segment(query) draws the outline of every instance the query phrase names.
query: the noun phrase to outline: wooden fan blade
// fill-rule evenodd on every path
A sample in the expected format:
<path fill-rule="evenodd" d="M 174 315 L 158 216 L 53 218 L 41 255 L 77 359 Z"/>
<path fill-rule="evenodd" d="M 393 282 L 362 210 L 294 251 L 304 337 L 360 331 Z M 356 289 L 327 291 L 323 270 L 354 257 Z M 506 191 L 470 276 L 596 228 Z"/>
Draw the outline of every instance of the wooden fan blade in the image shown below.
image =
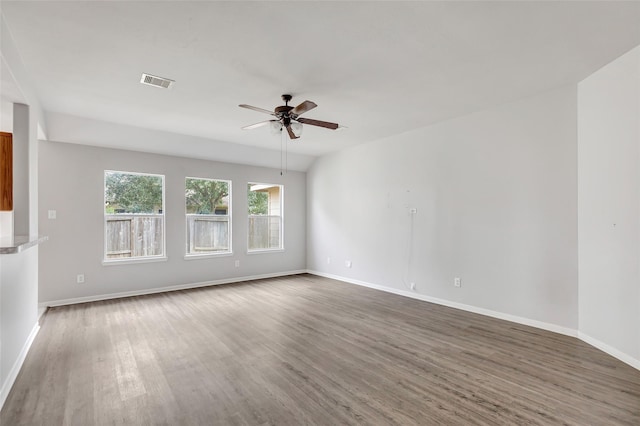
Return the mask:
<path fill-rule="evenodd" d="M 327 122 L 318 120 L 303 118 L 298 118 L 297 121 L 301 123 L 316 126 L 322 127 L 335 130 L 340 126 L 336 123 Z"/>
<path fill-rule="evenodd" d="M 262 108 L 251 106 L 252 105 L 240 104 L 239 107 L 240 107 L 256 111 L 266 113 L 271 115 L 275 115 L 274 112 Z"/>
<path fill-rule="evenodd" d="M 267 125 L 273 122 L 278 122 L 278 120 L 268 120 L 266 121 L 265 121 L 242 127 L 241 129 L 244 130 L 248 130 L 253 129 Z"/>
<path fill-rule="evenodd" d="M 290 111 L 290 114 L 297 116 L 302 114 L 312 109 L 318 107 L 316 106 L 318 105 L 311 101 L 307 100 L 297 106 Z"/>
<path fill-rule="evenodd" d="M 286 128 L 290 138 L 293 139 L 295 139 L 300 138 L 294 134 L 292 129 L 290 125 L 289 124 Z"/>

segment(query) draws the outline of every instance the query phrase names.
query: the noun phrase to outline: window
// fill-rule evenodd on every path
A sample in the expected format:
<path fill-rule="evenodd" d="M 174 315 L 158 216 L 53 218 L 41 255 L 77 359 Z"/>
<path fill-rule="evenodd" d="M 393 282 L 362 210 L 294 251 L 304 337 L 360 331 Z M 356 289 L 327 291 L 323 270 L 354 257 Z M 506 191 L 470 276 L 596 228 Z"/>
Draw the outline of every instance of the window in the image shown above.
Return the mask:
<path fill-rule="evenodd" d="M 165 231 L 164 208 L 164 176 L 129 172 L 111 171 L 106 170 L 105 175 L 105 261 L 116 261 L 146 258 L 153 258 L 164 257 L 165 249 L 164 237 Z"/>
<path fill-rule="evenodd" d="M 231 253 L 231 210 L 230 199 L 231 181 L 195 178 L 186 178 L 185 187 L 187 234 L 187 245 L 186 252 L 187 256 L 222 254 Z"/>
<path fill-rule="evenodd" d="M 268 184 L 248 183 L 248 207 L 249 211 L 248 228 L 248 251 L 275 250 L 283 248 L 283 185 Z"/>

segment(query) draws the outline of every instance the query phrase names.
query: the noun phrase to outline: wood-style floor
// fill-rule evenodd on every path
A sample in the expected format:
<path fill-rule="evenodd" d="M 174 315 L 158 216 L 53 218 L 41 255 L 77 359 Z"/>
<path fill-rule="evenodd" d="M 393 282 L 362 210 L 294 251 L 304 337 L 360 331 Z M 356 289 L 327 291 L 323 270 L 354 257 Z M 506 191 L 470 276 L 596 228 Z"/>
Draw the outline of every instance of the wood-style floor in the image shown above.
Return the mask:
<path fill-rule="evenodd" d="M 486 317 L 310 275 L 290 277 L 54 308 L 45 313 L 40 331 L 0 415 L 0 425 L 335 425 L 358 424 L 385 425 L 640 425 L 640 372 L 576 339 Z"/>

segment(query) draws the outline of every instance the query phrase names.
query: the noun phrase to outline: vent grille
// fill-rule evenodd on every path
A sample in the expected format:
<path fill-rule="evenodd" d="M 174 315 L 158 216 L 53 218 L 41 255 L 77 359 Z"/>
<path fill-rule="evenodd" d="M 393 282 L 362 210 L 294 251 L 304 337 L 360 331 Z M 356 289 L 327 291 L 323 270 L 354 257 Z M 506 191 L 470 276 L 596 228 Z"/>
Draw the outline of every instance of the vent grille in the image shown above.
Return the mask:
<path fill-rule="evenodd" d="M 170 88 L 174 82 L 174 80 L 143 73 L 142 77 L 140 82 L 143 84 L 166 89 Z"/>

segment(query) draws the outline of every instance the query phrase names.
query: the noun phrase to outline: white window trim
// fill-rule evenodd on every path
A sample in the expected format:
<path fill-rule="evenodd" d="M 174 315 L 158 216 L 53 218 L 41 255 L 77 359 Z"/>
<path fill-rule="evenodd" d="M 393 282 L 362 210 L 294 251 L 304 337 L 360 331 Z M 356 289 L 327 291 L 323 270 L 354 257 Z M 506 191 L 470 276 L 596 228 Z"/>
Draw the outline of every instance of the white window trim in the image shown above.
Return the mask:
<path fill-rule="evenodd" d="M 103 172 L 103 251 L 102 266 L 111 266 L 121 264 L 150 263 L 151 262 L 162 262 L 168 260 L 166 248 L 166 212 L 165 175 L 152 173 L 111 170 L 110 169 Z M 162 242 L 162 255 L 154 256 L 143 256 L 127 258 L 123 258 L 107 259 L 107 222 L 106 217 L 107 215 L 105 207 L 106 203 L 106 176 L 108 172 L 149 176 L 156 176 L 162 178 L 162 213 L 163 217 L 162 230 L 163 235 Z"/>
<path fill-rule="evenodd" d="M 220 252 L 216 253 L 194 254 L 187 254 L 184 256 L 184 260 L 190 260 L 188 261 L 195 260 L 208 259 L 224 257 L 229 257 L 234 255 L 234 253 L 230 252 Z"/>
<path fill-rule="evenodd" d="M 199 253 L 188 253 L 187 241 L 189 237 L 189 233 L 187 217 L 186 196 L 184 202 L 185 233 L 184 248 L 185 252 L 184 257 L 185 260 L 193 260 L 229 256 L 233 255 L 233 226 L 232 214 L 233 210 L 232 201 L 232 193 L 233 191 L 232 180 L 225 179 L 209 178 L 186 176 L 185 181 L 184 188 L 186 188 L 186 179 L 195 179 L 202 180 L 227 182 L 229 190 L 228 199 L 228 214 L 227 214 L 229 226 L 229 247 L 228 251 Z M 218 215 L 222 217 L 224 215 Z"/>
<path fill-rule="evenodd" d="M 102 263 L 103 266 L 111 266 L 127 264 L 147 263 L 160 262 L 166 262 L 169 258 L 166 256 L 148 256 L 146 257 L 142 257 L 126 258 L 103 260 Z"/>
<path fill-rule="evenodd" d="M 255 255 L 271 253 L 276 253 L 285 252 L 285 248 L 275 248 L 271 249 L 263 249 L 247 250 L 246 254 L 249 255 Z"/>

